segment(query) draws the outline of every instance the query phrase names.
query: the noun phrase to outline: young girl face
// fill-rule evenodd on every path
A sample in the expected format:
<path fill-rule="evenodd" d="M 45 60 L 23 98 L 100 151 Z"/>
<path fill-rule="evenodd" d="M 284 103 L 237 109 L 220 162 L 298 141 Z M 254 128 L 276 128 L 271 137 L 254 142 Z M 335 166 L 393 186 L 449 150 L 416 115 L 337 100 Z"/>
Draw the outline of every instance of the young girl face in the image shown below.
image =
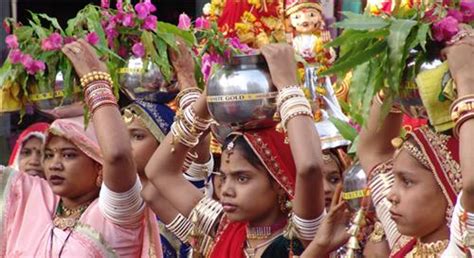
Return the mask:
<path fill-rule="evenodd" d="M 144 171 L 146 165 L 153 154 L 158 147 L 159 143 L 150 131 L 141 123 L 139 119 L 133 119 L 133 121 L 127 126 L 129 133 L 131 141 L 132 149 L 133 156 L 136 163 L 138 172 L 141 177 L 145 176 Z"/>
<path fill-rule="evenodd" d="M 220 199 L 227 217 L 231 220 L 236 221 L 248 221 L 254 224 L 272 224 L 282 213 L 279 202 L 279 196 L 284 193 L 271 178 L 267 171 L 262 167 L 255 167 L 246 159 L 239 149 L 235 149 L 229 156 L 228 151 L 224 151 L 222 155 L 221 168 L 221 178 L 222 182 L 220 195 Z"/>
<path fill-rule="evenodd" d="M 395 222 L 399 231 L 401 234 L 421 238 L 431 234 L 441 228 L 446 226 L 446 219 L 447 201 L 442 192 L 434 177 L 433 172 L 426 168 L 414 158 L 406 151 L 403 149 L 394 161 L 394 171 L 395 181 L 387 197 L 392 204 L 390 211 L 392 218 Z"/>

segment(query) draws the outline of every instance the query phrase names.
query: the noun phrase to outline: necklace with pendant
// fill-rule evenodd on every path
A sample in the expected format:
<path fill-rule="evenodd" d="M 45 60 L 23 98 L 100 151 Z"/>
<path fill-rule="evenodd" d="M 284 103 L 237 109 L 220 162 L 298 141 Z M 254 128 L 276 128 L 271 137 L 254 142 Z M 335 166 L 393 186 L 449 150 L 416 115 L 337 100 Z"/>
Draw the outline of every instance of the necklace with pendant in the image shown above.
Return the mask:
<path fill-rule="evenodd" d="M 78 221 L 83 213 L 88 207 L 92 203 L 90 201 L 77 207 L 72 209 L 65 207 L 61 199 L 58 205 L 55 214 L 53 221 L 53 226 L 50 233 L 50 257 L 52 257 L 53 247 L 54 229 L 57 228 L 66 231 L 68 230 L 69 232 L 59 251 L 58 257 L 61 257 L 62 253 L 67 242 L 71 236 Z"/>

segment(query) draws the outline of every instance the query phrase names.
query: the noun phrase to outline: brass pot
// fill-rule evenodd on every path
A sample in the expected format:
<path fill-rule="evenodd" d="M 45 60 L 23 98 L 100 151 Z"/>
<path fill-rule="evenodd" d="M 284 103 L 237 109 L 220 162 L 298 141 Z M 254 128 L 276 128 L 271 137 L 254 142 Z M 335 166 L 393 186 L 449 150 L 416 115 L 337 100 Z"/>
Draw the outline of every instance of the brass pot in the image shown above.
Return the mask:
<path fill-rule="evenodd" d="M 276 110 L 276 98 L 278 91 L 273 85 L 271 79 L 266 62 L 262 55 L 238 55 L 233 57 L 222 67 L 215 72 L 210 78 L 207 85 L 208 107 L 210 113 L 217 123 L 227 125 L 235 129 L 248 129 L 274 126 L 273 116 Z"/>

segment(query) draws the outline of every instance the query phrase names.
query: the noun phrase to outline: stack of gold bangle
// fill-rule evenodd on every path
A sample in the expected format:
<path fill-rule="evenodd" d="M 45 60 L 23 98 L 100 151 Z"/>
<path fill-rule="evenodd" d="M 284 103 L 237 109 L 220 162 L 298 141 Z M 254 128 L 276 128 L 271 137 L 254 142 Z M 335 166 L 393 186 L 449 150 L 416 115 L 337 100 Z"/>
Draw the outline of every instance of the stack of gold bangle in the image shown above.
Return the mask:
<path fill-rule="evenodd" d="M 453 132 L 455 137 L 458 137 L 461 126 L 468 120 L 474 118 L 474 94 L 470 95 L 464 96 L 456 100 L 451 106 L 450 113 L 451 113 L 451 117 L 454 123 L 455 123 L 455 127 Z"/>
<path fill-rule="evenodd" d="M 111 85 L 113 85 L 113 82 L 111 77 L 109 73 L 98 71 L 94 71 L 89 73 L 88 73 L 80 78 L 80 82 L 82 87 L 85 88 L 89 83 L 100 80 L 106 81 Z"/>
<path fill-rule="evenodd" d="M 94 71 L 87 74 L 83 76 L 80 80 L 83 87 L 85 101 L 92 115 L 100 107 L 107 105 L 113 105 L 117 106 L 117 101 L 112 91 L 112 82 L 110 74 L 103 72 L 98 71 Z"/>

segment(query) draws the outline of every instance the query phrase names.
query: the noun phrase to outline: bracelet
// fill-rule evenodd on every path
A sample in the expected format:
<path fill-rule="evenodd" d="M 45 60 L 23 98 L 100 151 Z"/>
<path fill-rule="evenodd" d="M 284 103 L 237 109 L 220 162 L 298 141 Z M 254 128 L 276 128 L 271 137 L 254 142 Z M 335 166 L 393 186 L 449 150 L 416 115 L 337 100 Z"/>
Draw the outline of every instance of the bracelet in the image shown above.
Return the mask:
<path fill-rule="evenodd" d="M 200 164 L 193 162 L 184 174 L 188 175 L 188 176 L 198 180 L 207 179 L 208 176 L 212 170 L 213 161 L 212 156 L 209 161 L 204 164 Z"/>
<path fill-rule="evenodd" d="M 454 132 L 453 130 L 454 137 L 459 138 L 460 129 L 463 124 L 467 121 L 473 118 L 474 118 L 474 111 L 468 111 L 470 112 L 465 112 L 457 121 L 455 125 Z"/>
<path fill-rule="evenodd" d="M 474 96 L 472 93 L 471 95 L 467 95 L 460 98 L 459 98 L 453 102 L 450 108 L 451 118 L 455 123 L 459 119 L 462 114 L 466 112 L 473 111 L 474 109 Z"/>
<path fill-rule="evenodd" d="M 383 241 L 385 237 L 385 233 L 382 225 L 381 222 L 377 221 L 378 222 L 375 222 L 373 231 L 372 232 L 369 236 L 369 241 L 373 243 L 379 243 Z"/>
<path fill-rule="evenodd" d="M 171 223 L 165 225 L 166 228 L 170 231 L 179 239 L 184 243 L 188 242 L 188 237 L 192 230 L 193 226 L 193 224 L 185 217 L 181 214 L 179 213 L 173 220 Z"/>
<path fill-rule="evenodd" d="M 109 82 L 110 85 L 113 85 L 113 82 L 110 74 L 106 72 L 97 71 L 94 71 L 90 72 L 80 78 L 80 82 L 82 87 L 85 87 L 90 83 L 94 81 L 103 80 Z"/>
<path fill-rule="evenodd" d="M 213 120 L 211 119 L 203 119 L 199 117 L 196 115 L 192 106 L 188 107 L 184 110 L 184 118 L 187 123 L 194 129 L 194 128 L 198 130 L 199 131 L 204 131 L 208 129 L 210 125 Z"/>
<path fill-rule="evenodd" d="M 308 220 L 300 218 L 294 213 L 292 213 L 291 219 L 293 224 L 294 224 L 296 230 L 299 238 L 303 240 L 313 240 L 322 222 L 326 215 L 326 210 L 324 210 L 317 218 Z"/>
<path fill-rule="evenodd" d="M 193 209 L 190 214 L 190 218 L 195 228 L 201 232 L 206 235 L 212 235 L 214 229 L 216 229 L 219 223 L 221 215 L 223 214 L 223 210 L 222 205 L 218 202 L 208 197 L 203 197 Z"/>
<path fill-rule="evenodd" d="M 111 86 L 108 81 L 98 80 L 100 81 L 95 81 L 89 84 L 84 87 L 84 96 L 86 97 L 93 91 L 97 89 L 102 88 L 111 89 Z"/>
<path fill-rule="evenodd" d="M 175 99 L 180 109 L 183 109 L 195 102 L 199 97 L 201 95 L 202 91 L 198 88 L 192 87 L 194 88 L 187 88 L 179 92 Z"/>

